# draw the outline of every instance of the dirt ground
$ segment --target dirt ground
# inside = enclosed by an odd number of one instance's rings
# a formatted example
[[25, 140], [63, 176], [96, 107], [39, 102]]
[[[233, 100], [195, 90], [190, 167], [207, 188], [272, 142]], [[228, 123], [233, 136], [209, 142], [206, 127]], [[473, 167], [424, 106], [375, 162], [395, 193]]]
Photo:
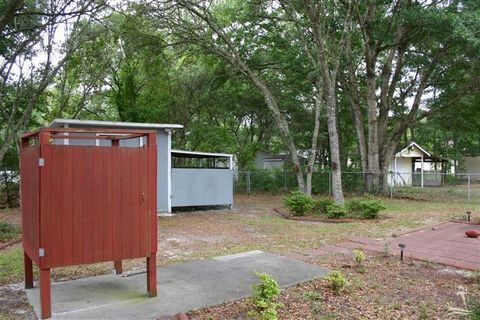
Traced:
[[[338, 294], [333, 291], [326, 280], [317, 280], [298, 285], [282, 291], [279, 301], [285, 306], [279, 310], [279, 319], [425, 319], [466, 319], [461, 316], [452, 312], [449, 308], [466, 308], [461, 295], [465, 295], [466, 300], [470, 298], [480, 299], [480, 286], [465, 273], [459, 270], [424, 262], [412, 261], [400, 262], [398, 258], [379, 256], [370, 256], [359, 268], [354, 261], [352, 255], [336, 255], [323, 258], [312, 262], [331, 269], [340, 271], [346, 276], [348, 283], [346, 288]], [[246, 313], [253, 308], [248, 299], [203, 309], [189, 314], [190, 319], [202, 320], [229, 319], [250, 319]]]
[[[172, 217], [160, 217], [158, 221], [159, 250], [156, 261], [160, 265], [258, 249], [268, 252], [292, 256], [303, 256], [310, 250], [326, 245], [345, 241], [354, 236], [387, 237], [419, 227], [453, 219], [464, 218], [466, 207], [458, 203], [445, 203], [422, 201], [384, 199], [388, 208], [377, 222], [359, 222], [332, 224], [287, 220], [277, 214], [272, 208], [282, 209], [281, 195], [236, 195], [234, 210], [215, 210], [188, 212], [178, 212]], [[371, 258], [367, 273], [360, 273], [349, 267], [341, 267], [347, 262], [335, 257], [311, 262], [334, 269], [340, 269], [346, 273], [352, 284], [361, 283], [360, 289], [349, 289], [348, 294], [335, 296], [330, 293], [322, 281], [309, 283], [286, 291], [282, 296], [287, 305], [282, 311], [282, 318], [298, 320], [298, 316], [313, 319], [328, 318], [330, 311], [321, 309], [317, 315], [317, 306], [305, 310], [296, 304], [310, 306], [319, 304], [324, 308], [330, 306], [338, 319], [361, 318], [363, 313], [368, 318], [389, 319], [380, 317], [385, 313], [365, 313], [369, 304], [380, 310], [401, 310], [398, 314], [405, 315], [409, 312], [425, 312], [433, 310], [433, 314], [445, 314], [445, 308], [439, 308], [446, 301], [456, 306], [460, 306], [455, 294], [455, 285], [466, 285], [464, 279], [454, 273], [441, 275], [417, 263], [396, 265], [394, 259], [390, 264]], [[33, 316], [22, 289], [23, 267], [21, 243], [0, 251], [0, 300], [0, 318], [29, 318]], [[101, 263], [91, 265], [52, 269], [52, 281], [62, 281], [112, 272], [112, 263]], [[400, 278], [390, 293], [390, 300], [398, 300], [398, 305], [411, 304], [409, 308], [391, 306], [395, 303], [383, 299], [382, 277], [378, 275], [385, 275], [384, 280]], [[0, 220], [20, 225], [19, 209], [0, 211]], [[227, 312], [224, 317], [220, 312], [226, 312], [225, 306], [211, 309], [213, 319], [235, 319], [244, 317], [244, 313], [236, 311], [233, 318]], [[322, 303], [302, 300], [302, 292], [318, 288], [322, 290]], [[124, 271], [134, 271], [145, 268], [143, 259], [124, 261]], [[448, 294], [437, 293], [431, 288], [446, 285]], [[478, 287], [468, 286], [469, 292], [478, 294]], [[415, 302], [418, 297], [424, 297], [425, 306]], [[209, 312], [196, 314], [200, 319]], [[296, 316], [296, 309], [306, 314]], [[480, 214], [474, 211], [473, 218], [479, 218]], [[293, 299], [291, 305], [289, 298], [299, 296], [297, 300]], [[240, 311], [244, 304], [237, 302]]]

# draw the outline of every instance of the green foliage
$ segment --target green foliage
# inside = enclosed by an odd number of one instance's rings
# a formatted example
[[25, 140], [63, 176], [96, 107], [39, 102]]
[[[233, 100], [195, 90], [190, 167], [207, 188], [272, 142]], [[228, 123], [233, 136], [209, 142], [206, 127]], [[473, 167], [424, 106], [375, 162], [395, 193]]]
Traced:
[[337, 219], [347, 217], [349, 213], [348, 209], [345, 206], [337, 204], [334, 204], [327, 206], [326, 213], [328, 218]]
[[480, 301], [471, 298], [467, 300], [468, 318], [472, 320], [480, 320]]
[[303, 293], [303, 297], [308, 300], [313, 301], [317, 301], [321, 300], [322, 296], [320, 292], [316, 291], [307, 291]]
[[332, 271], [327, 277], [326, 279], [329, 283], [330, 287], [338, 294], [339, 293], [345, 288], [347, 284], [347, 280], [345, 276], [339, 271]]
[[327, 214], [327, 208], [332, 205], [334, 204], [334, 200], [330, 198], [320, 198], [315, 200], [315, 204], [314, 209], [317, 213], [322, 214]]
[[354, 261], [358, 264], [356, 265], [361, 265], [365, 260], [365, 256], [364, 252], [360, 249], [354, 249], [353, 252]]
[[12, 279], [19, 279], [23, 274], [23, 252], [20, 248], [13, 246], [15, 247], [8, 248], [4, 250], [0, 251], [0, 284], [5, 283]]
[[283, 303], [278, 303], [277, 300], [279, 296], [281, 291], [279, 286], [276, 280], [272, 278], [269, 274], [263, 273], [256, 273], [260, 280], [260, 283], [253, 286], [253, 293], [251, 299], [252, 304], [254, 305], [255, 309], [249, 312], [249, 316], [253, 317], [259, 320], [278, 320], [278, 314], [277, 309], [283, 307]]
[[283, 202], [287, 207], [292, 215], [297, 216], [302, 216], [306, 214], [309, 210], [313, 209], [315, 204], [313, 199], [304, 193], [299, 191], [293, 191], [288, 197], [283, 198]]
[[379, 211], [386, 209], [386, 208], [383, 202], [377, 199], [351, 199], [346, 202], [346, 206], [352, 215], [362, 218], [367, 219], [374, 219], [378, 217]]
[[6, 240], [13, 239], [18, 237], [20, 233], [20, 229], [16, 226], [5, 222], [0, 222], [0, 240]]

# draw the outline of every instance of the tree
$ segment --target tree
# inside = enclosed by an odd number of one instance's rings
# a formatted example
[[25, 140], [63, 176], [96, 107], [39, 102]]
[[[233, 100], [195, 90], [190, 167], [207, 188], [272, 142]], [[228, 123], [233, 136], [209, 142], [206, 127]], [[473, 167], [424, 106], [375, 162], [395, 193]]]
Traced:
[[[24, 3], [20, 1], [10, 1], [0, 3], [5, 10], [0, 20], [0, 52], [2, 59], [0, 66], [0, 119], [2, 123], [1, 138], [3, 143], [0, 147], [0, 163], [8, 150], [17, 140], [20, 134], [28, 128], [32, 115], [38, 106], [42, 95], [47, 88], [53, 81], [74, 50], [80, 34], [74, 23], [82, 17], [95, 14], [102, 8], [103, 4], [95, 1], [78, 2], [66, 1], [39, 1]], [[67, 42], [59, 43], [58, 38], [59, 27], [73, 23], [74, 27]]]
[[[345, 72], [341, 77], [342, 89], [348, 96], [356, 128], [362, 171], [370, 173], [366, 175], [367, 192], [380, 192], [385, 188], [387, 179], [382, 179], [382, 172], [387, 172], [394, 152], [407, 130], [429, 116], [441, 112], [456, 102], [467, 91], [472, 87], [472, 83], [459, 87], [455, 95], [450, 96], [449, 101], [442, 101], [441, 105], [431, 98], [432, 91], [440, 86], [443, 81], [456, 81], [444, 78], [445, 71], [455, 67], [463, 59], [464, 53], [462, 49], [466, 43], [453, 30], [458, 29], [458, 24], [464, 14], [471, 11], [456, 2], [440, 1], [436, 2], [399, 0], [393, 1], [369, 1], [355, 3], [354, 9], [354, 21], [348, 34], [345, 58]], [[472, 74], [471, 66], [463, 70]]]

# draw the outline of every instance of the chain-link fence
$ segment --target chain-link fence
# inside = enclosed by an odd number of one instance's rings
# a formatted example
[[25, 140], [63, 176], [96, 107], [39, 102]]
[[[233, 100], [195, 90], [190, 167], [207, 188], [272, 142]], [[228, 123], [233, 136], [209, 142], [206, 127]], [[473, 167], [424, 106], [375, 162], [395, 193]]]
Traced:
[[0, 209], [4, 208], [8, 208], [17, 207], [19, 204], [19, 179], [18, 172], [14, 171], [10, 171], [6, 169], [2, 169], [0, 172]]
[[[467, 204], [480, 204], [480, 174], [455, 174], [436, 172], [377, 173], [349, 172], [343, 171], [342, 176], [342, 186], [345, 195], [360, 195], [364, 193], [380, 193], [395, 198], [402, 198], [416, 200], [451, 202]], [[235, 194], [267, 193], [286, 193], [298, 189], [296, 174], [292, 171], [268, 170], [258, 170], [249, 172], [240, 172], [235, 175]], [[332, 195], [331, 171], [313, 172], [312, 181], [312, 190], [313, 194]]]

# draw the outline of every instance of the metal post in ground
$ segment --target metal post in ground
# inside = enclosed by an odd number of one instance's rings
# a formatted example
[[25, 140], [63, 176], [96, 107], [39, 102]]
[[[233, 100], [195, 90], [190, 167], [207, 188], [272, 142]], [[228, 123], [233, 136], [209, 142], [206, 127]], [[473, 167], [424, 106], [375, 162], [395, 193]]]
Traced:
[[251, 193], [251, 173], [249, 172], [247, 172], [247, 195], [250, 195]]
[[390, 180], [390, 198], [393, 199], [394, 187], [394, 173], [392, 172], [390, 172], [391, 177]]
[[470, 204], [471, 198], [471, 178], [470, 174], [468, 174], [467, 179], [467, 203]]

